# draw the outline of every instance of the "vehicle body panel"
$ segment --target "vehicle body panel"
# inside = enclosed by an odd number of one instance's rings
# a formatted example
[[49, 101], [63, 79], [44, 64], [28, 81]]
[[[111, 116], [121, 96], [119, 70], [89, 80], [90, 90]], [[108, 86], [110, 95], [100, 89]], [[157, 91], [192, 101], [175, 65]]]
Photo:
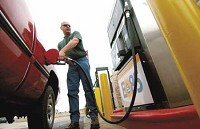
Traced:
[[[52, 65], [46, 65], [45, 62], [45, 55], [44, 57], [46, 51], [40, 41], [36, 30], [35, 25], [27, 6], [24, 0], [17, 1], [9, 0], [1, 0], [0, 3], [0, 46], [0, 57], [1, 61], [0, 66], [0, 103], [3, 103], [3, 105], [0, 109], [0, 116], [2, 116], [1, 113], [4, 110], [9, 110], [11, 107], [11, 105], [16, 107], [24, 105], [28, 105], [26, 108], [31, 104], [39, 100], [45, 89], [47, 84], [51, 85], [54, 91], [57, 99], [59, 89], [58, 84], [58, 80], [55, 69]], [[16, 109], [15, 114], [18, 115]]]

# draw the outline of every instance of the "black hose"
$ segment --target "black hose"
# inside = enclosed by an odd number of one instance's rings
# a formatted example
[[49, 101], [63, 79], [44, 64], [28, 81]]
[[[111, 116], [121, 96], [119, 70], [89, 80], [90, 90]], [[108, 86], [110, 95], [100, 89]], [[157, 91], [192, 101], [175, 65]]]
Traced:
[[[99, 115], [100, 115], [103, 120], [111, 124], [118, 124], [122, 122], [127, 119], [131, 111], [135, 101], [137, 90], [137, 69], [136, 56], [135, 56], [136, 54], [133, 46], [132, 48], [132, 55], [134, 66], [134, 88], [132, 97], [130, 105], [127, 112], [125, 114], [120, 120], [116, 121], [111, 121], [105, 118], [101, 112], [100, 111], [96, 102], [95, 96], [93, 90], [91, 86], [89, 86], [90, 88], [90, 92], [92, 92], [92, 96], [94, 99], [94, 101], [97, 107]], [[87, 76], [84, 70], [77, 61], [76, 61], [72, 59], [69, 59], [73, 62], [78, 65], [84, 74], [86, 78], [88, 84], [90, 84]]]
[[[97, 108], [99, 114], [103, 120], [111, 124], [118, 124], [122, 122], [128, 118], [134, 104], [137, 92], [137, 69], [136, 54], [134, 46], [133, 41], [131, 41], [132, 49], [132, 55], [134, 67], [134, 86], [133, 93], [129, 108], [128, 109], [124, 116], [119, 120], [117, 121], [111, 121], [105, 118], [101, 112], [100, 111], [96, 102], [94, 91], [93, 92], [92, 86], [88, 86], [90, 87], [90, 91], [92, 94], [92, 96], [94, 100], [94, 102]], [[87, 83], [90, 85], [89, 80], [84, 70], [78, 62], [74, 60], [69, 58], [69, 60], [70, 60], [80, 67], [80, 68], [84, 74], [86, 78]], [[125, 10], [125, 13], [129, 12], [129, 16], [125, 18], [128, 18], [126, 19], [125, 19], [128, 25], [127, 19], [129, 18], [129, 22], [133, 22], [133, 20], [130, 13], [130, 10]], [[128, 31], [128, 35], [129, 39], [131, 39], [130, 35], [130, 31], [128, 27], [126, 26]]]
[[[96, 102], [95, 95], [91, 86], [88, 87], [90, 87], [90, 91], [92, 94], [92, 96], [94, 100], [96, 107], [97, 105], [98, 112], [102, 119], [107, 122], [111, 124], [118, 124], [122, 122], [127, 119], [131, 111], [135, 101], [137, 90], [137, 64], [136, 62], [135, 51], [133, 47], [132, 52], [134, 67], [134, 87], [132, 99], [129, 107], [127, 112], [125, 114], [120, 120], [116, 121], [111, 121], [105, 118], [101, 112], [100, 111]], [[80, 67], [80, 68], [84, 74], [86, 78], [87, 83], [90, 84], [87, 76], [84, 70], [78, 62], [72, 59], [68, 59], [70, 60]]]

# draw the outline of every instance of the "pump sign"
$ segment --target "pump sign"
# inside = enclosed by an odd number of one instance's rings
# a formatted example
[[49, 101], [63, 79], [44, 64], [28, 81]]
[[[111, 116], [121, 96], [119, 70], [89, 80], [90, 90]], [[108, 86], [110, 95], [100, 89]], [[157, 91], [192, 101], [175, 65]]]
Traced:
[[[118, 75], [118, 82], [120, 89], [121, 96], [122, 98], [122, 102], [124, 106], [125, 107], [129, 107], [132, 97], [134, 86], [134, 73], [133, 60], [130, 60], [129, 62], [124, 68]], [[137, 92], [136, 99], [134, 105], [135, 106], [143, 105], [147, 104], [154, 103], [149, 87], [143, 70], [141, 62], [138, 55], [137, 56], [137, 67], [138, 71], [137, 86]]]

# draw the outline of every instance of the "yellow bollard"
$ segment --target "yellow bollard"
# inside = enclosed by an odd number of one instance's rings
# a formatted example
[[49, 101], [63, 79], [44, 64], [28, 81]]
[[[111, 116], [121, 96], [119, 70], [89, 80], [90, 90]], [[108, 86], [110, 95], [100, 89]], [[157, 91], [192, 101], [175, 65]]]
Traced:
[[112, 99], [109, 85], [108, 81], [107, 74], [103, 73], [101, 74], [100, 75], [100, 84], [102, 99], [103, 109], [105, 118], [109, 119], [110, 121], [111, 119], [110, 115], [111, 115], [113, 111]]
[[95, 96], [97, 105], [101, 114], [102, 112], [103, 114], [102, 103], [100, 91], [100, 88], [99, 87], [95, 87]]
[[199, 116], [200, 116], [200, 60], [200, 10], [194, 0], [147, 0], [149, 5], [164, 36], [168, 46], [177, 66], [186, 86], [187, 89], [195, 106]]

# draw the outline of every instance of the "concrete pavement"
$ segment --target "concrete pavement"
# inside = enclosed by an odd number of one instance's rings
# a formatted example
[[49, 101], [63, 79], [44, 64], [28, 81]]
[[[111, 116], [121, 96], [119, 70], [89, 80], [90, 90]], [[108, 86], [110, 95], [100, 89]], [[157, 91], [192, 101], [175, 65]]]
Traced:
[[[70, 115], [66, 112], [62, 113], [56, 113], [56, 117], [54, 122], [54, 126], [53, 129], [65, 129], [70, 122], [69, 116]], [[19, 119], [15, 119], [15, 122], [13, 124], [3, 123], [0, 124], [0, 129], [28, 129], [27, 120], [27, 118], [21, 118]], [[104, 121], [100, 118], [99, 120], [100, 122], [100, 128], [103, 129], [125, 129], [124, 127], [116, 125], [110, 124]], [[88, 118], [82, 113], [81, 115], [80, 124], [80, 129], [90, 129], [90, 119]]]

